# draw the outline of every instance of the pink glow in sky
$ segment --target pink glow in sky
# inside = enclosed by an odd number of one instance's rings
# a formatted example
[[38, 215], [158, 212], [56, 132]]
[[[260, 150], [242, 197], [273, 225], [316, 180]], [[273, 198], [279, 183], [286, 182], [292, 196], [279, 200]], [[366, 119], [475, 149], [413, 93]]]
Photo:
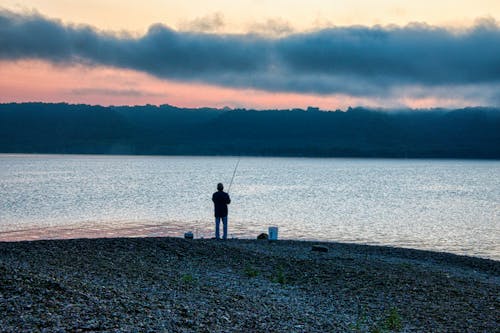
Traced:
[[272, 93], [249, 89], [236, 89], [224, 88], [198, 83], [183, 83], [166, 80], [161, 80], [137, 71], [117, 69], [107, 67], [65, 66], [56, 66], [40, 61], [19, 61], [17, 62], [0, 62], [0, 90], [4, 93], [0, 94], [0, 102], [25, 102], [29, 101], [60, 102], [112, 105], [168, 104], [186, 107], [241, 107], [264, 108], [274, 107], [279, 108], [306, 107], [310, 105], [315, 105], [330, 109], [349, 104], [355, 102], [345, 95], [343, 98], [337, 97], [309, 96], [305, 95], [285, 93]]
[[[0, 102], [62, 102], [107, 105], [138, 105], [151, 104], [155, 105], [168, 104], [183, 107], [221, 107], [266, 109], [271, 108], [285, 109], [315, 106], [326, 110], [343, 109], [353, 106], [387, 107], [387, 99], [355, 97], [341, 94], [324, 96], [308, 94], [288, 93], [276, 93], [250, 89], [235, 89], [219, 87], [200, 83], [184, 83], [160, 79], [140, 72], [106, 67], [89, 67], [81, 65], [57, 66], [41, 61], [26, 61], [11, 62], [0, 61]], [[430, 96], [419, 98], [413, 98], [402, 95], [392, 102], [392, 107], [405, 106], [416, 108], [429, 108], [437, 105], [454, 107], [467, 106], [467, 100], [437, 98]]]

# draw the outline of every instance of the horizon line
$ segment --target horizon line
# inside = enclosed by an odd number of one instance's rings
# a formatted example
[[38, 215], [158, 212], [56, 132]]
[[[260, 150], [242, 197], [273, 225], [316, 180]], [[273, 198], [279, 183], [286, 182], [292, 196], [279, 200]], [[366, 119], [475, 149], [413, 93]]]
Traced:
[[128, 107], [132, 108], [137, 107], [155, 107], [159, 108], [164, 107], [170, 107], [179, 109], [194, 110], [207, 109], [223, 111], [234, 111], [238, 110], [255, 111], [294, 111], [317, 112], [334, 112], [338, 111], [342, 112], [346, 112], [350, 110], [365, 109], [372, 111], [431, 111], [446, 110], [450, 111], [455, 110], [478, 109], [491, 109], [500, 110], [500, 106], [474, 105], [470, 105], [462, 107], [439, 107], [439, 106], [427, 108], [395, 107], [373, 107], [360, 105], [354, 106], [349, 106], [344, 109], [339, 108], [335, 109], [323, 109], [313, 105], [309, 105], [305, 108], [298, 107], [290, 108], [263, 108], [231, 107], [227, 106], [221, 107], [199, 106], [195, 107], [188, 107], [175, 105], [167, 103], [157, 104], [150, 104], [152, 103], [128, 105], [126, 104], [117, 105], [107, 104], [109, 105], [97, 104], [77, 103], [65, 102], [63, 101], [55, 102], [31, 101], [15, 102], [0, 102], [0, 105], [19, 104], [36, 104], [55, 105], [84, 106], [110, 108], [116, 107], [114, 108]]

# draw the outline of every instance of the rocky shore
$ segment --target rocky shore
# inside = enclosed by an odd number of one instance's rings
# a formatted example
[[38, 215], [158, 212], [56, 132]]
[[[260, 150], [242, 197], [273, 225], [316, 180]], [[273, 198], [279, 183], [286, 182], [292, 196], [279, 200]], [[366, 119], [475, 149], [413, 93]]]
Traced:
[[[500, 262], [490, 260], [416, 250], [334, 243], [317, 243], [293, 241], [241, 240], [188, 240], [176, 238], [121, 238], [117, 239], [88, 239], [0, 243], [0, 331], [5, 332], [226, 332], [500, 332]], [[310, 251], [315, 244], [325, 247], [329, 252]]]

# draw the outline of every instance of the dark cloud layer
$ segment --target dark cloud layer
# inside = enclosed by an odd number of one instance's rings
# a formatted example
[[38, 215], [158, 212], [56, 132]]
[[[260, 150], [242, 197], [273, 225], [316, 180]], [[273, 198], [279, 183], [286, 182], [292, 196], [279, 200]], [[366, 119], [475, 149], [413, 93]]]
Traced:
[[60, 21], [48, 19], [38, 14], [20, 14], [0, 10], [0, 59], [14, 60], [36, 58], [58, 63], [80, 63], [112, 66], [146, 72], [158, 77], [186, 81], [195, 81], [234, 87], [247, 87], [275, 91], [305, 92], [322, 94], [343, 93], [358, 95], [386, 94], [393, 88], [408, 85], [437, 86], [496, 85], [500, 84], [500, 28], [495, 22], [484, 21], [465, 31], [460, 32], [419, 24], [402, 27], [336, 27], [313, 32], [292, 34], [278, 39], [255, 34], [227, 35], [175, 31], [163, 25], [153, 25], [144, 36], [139, 37], [100, 31], [88, 26], [64, 25]]

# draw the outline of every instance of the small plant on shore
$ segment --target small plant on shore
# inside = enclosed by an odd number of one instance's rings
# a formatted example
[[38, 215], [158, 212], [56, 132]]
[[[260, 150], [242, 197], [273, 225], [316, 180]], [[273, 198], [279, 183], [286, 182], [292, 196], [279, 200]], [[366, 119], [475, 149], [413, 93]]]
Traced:
[[253, 277], [257, 277], [259, 275], [259, 271], [255, 268], [249, 265], [248, 265], [244, 268], [244, 272], [246, 276], [251, 278]]
[[397, 308], [392, 307], [386, 315], [385, 319], [381, 323], [380, 321], [370, 328], [370, 332], [373, 333], [399, 332], [403, 328], [402, 319], [398, 312]]
[[364, 321], [360, 318], [359, 317], [356, 321], [356, 322], [350, 324], [349, 327], [350, 331], [353, 332], [360, 332], [358, 333], [364, 332], [364, 328], [365, 326]]
[[272, 279], [273, 282], [279, 283], [283, 285], [284, 284], [286, 284], [286, 278], [283, 270], [283, 266], [279, 265], [277, 269], [275, 274]]
[[182, 283], [187, 284], [193, 284], [195, 282], [195, 278], [190, 274], [185, 274], [181, 276], [181, 279]]
[[366, 308], [365, 310], [364, 308], [360, 310], [360, 313], [357, 318], [355, 322], [350, 324], [349, 327], [352, 332], [366, 332], [367, 328], [367, 323]]
[[384, 328], [395, 331], [397, 331], [401, 330], [403, 326], [401, 317], [398, 312], [397, 308], [393, 307], [392, 307], [387, 315], [387, 316], [384, 321]]

